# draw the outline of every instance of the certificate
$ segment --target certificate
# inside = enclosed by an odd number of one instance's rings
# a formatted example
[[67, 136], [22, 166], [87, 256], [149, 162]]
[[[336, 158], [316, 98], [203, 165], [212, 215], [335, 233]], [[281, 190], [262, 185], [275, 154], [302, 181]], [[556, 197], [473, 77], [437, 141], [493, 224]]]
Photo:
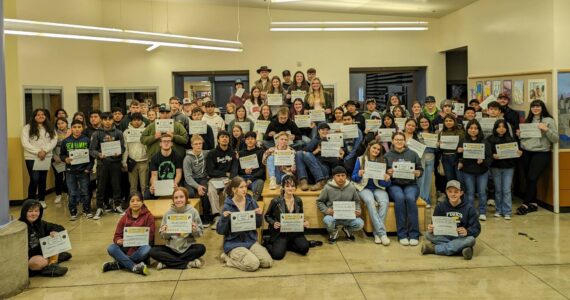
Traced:
[[35, 158], [33, 166], [33, 171], [47, 171], [50, 169], [51, 165], [51, 159], [47, 157], [46, 157], [42, 160], [38, 159], [40, 158]]
[[226, 113], [224, 116], [225, 123], [228, 124], [235, 120], [235, 114], [230, 114]]
[[380, 138], [380, 142], [391, 142], [393, 133], [397, 130], [394, 128], [379, 128], [378, 131], [378, 135]]
[[133, 129], [126, 129], [124, 137], [126, 142], [129, 143], [140, 142], [143, 130], [141, 129], [137, 129], [131, 128]]
[[515, 141], [511, 143], [507, 143], [501, 144], [496, 145], [496, 151], [499, 158], [500, 159], [518, 158], [519, 156], [518, 152], [519, 150], [518, 145]]
[[257, 169], [259, 168], [259, 164], [256, 153], [248, 156], [243, 156], [239, 158], [240, 165], [241, 169]]
[[280, 231], [283, 232], [304, 232], [304, 214], [300, 213], [282, 213], [280, 217]]
[[483, 118], [483, 113], [481, 112], [476, 112], [475, 114], [475, 118], [478, 119]]
[[367, 119], [369, 120], [365, 120], [366, 129], [367, 129], [370, 131], [378, 131], [381, 125], [381, 120]]
[[415, 179], [415, 164], [412, 162], [394, 162], [392, 168], [393, 166], [393, 175], [391, 175], [395, 178], [404, 179], [411, 179], [411, 180]]
[[156, 196], [170, 196], [173, 194], [174, 188], [174, 180], [172, 179], [166, 179], [164, 180], [156, 180], [154, 186], [155, 189], [154, 194]]
[[342, 123], [328, 123], [328, 124], [330, 128], [331, 132], [340, 132], [343, 125]]
[[542, 137], [542, 133], [538, 127], [538, 123], [530, 123], [526, 124], [522, 123], [518, 126], [520, 126], [520, 138], [540, 138]]
[[90, 162], [89, 151], [88, 149], [77, 149], [75, 150], [70, 150], [69, 153], [69, 157], [73, 160], [69, 163], [72, 165], [76, 165], [81, 164], [88, 163]]
[[222, 178], [211, 179], [210, 181], [209, 181], [215, 189], [221, 189], [225, 188], [226, 181], [228, 181], [228, 178], [224, 177]]
[[240, 98], [242, 97], [245, 91], [245, 89], [243, 88], [238, 88], [236, 91], [235, 95]]
[[258, 133], [265, 134], [269, 125], [271, 121], [261, 120], [256, 120], [254, 126], [254, 131]]
[[464, 114], [465, 104], [456, 102], [453, 106], [453, 110], [452, 112], [456, 114], [458, 116], [463, 116]]
[[306, 95], [306, 91], [298, 90], [296, 91], [292, 91], [291, 94], [291, 102], [299, 98], [300, 99], [304, 101]]
[[147, 245], [149, 244], [149, 235], [150, 231], [149, 227], [125, 227], [123, 231], [123, 247], [137, 247]]
[[458, 146], [459, 140], [459, 136], [455, 135], [441, 135], [440, 140], [440, 149], [451, 150], [456, 150]]
[[52, 165], [57, 173], [61, 173], [65, 171], [66, 169], [66, 163], [64, 162], [59, 162], [61, 163], [53, 162]]
[[[241, 127], [244, 134], [250, 131], [251, 130], [251, 126], [250, 122], [236, 122], [233, 124], [238, 125]], [[230, 129], [231, 131], [231, 128]]]
[[166, 233], [192, 233], [192, 214], [173, 214], [171, 215], [167, 215], [166, 222], [167, 228]]
[[424, 153], [427, 146], [424, 144], [412, 138], [407, 141], [407, 145], [409, 149], [417, 153], [420, 158], [422, 157]]
[[317, 110], [309, 110], [309, 115], [312, 122], [326, 122], [326, 118], [324, 110], [320, 109], [315, 109]]
[[54, 237], [48, 236], [39, 239], [43, 257], [48, 258], [63, 252], [71, 250], [71, 246], [69, 236], [66, 230], [56, 233]]
[[244, 212], [231, 212], [230, 218], [231, 228], [231, 233], [238, 232], [256, 230], [256, 220], [255, 211], [246, 211]]
[[105, 142], [101, 143], [101, 152], [103, 156], [108, 157], [114, 156], [116, 155], [120, 155], [122, 151], [121, 150], [121, 145], [119, 140], [115, 141]]
[[267, 94], [267, 104], [271, 106], [281, 106], [283, 103], [283, 98], [282, 94]]
[[173, 132], [174, 130], [174, 120], [172, 119], [159, 119], [155, 120], [155, 131], [158, 132]]
[[354, 201], [334, 201], [333, 203], [334, 219], [346, 219], [351, 220], [356, 218], [355, 211], [356, 210]]
[[322, 141], [321, 144], [321, 148], [320, 153], [321, 151], [321, 157], [328, 157], [339, 158], [340, 156], [340, 150], [342, 143], [343, 142], [335, 141]]
[[343, 133], [329, 133], [327, 136], [327, 140], [330, 141], [336, 141], [342, 143], [343, 143]]
[[481, 143], [464, 143], [463, 146], [463, 158], [468, 159], [485, 159], [485, 144]]
[[341, 131], [343, 134], [343, 139], [353, 139], [358, 138], [358, 125], [356, 124], [353, 124], [349, 125], [344, 125], [341, 127]]
[[298, 128], [309, 128], [311, 123], [311, 120], [309, 115], [295, 115], [295, 124], [296, 124]]
[[497, 118], [480, 118], [482, 119], [477, 119], [477, 120], [481, 126], [484, 136], [488, 136], [492, 134], [492, 132], [494, 125], [497, 120]]
[[421, 133], [421, 135], [424, 141], [424, 144], [428, 147], [433, 148], [437, 148], [438, 136], [437, 134], [433, 133]]
[[189, 123], [189, 133], [190, 135], [195, 134], [199, 134], [199, 135], [208, 133], [207, 132], [207, 122], [202, 120], [190, 120]]
[[386, 172], [387, 167], [385, 163], [374, 162], [370, 161], [365, 161], [364, 177], [372, 179], [383, 180], [384, 180], [384, 176]]
[[398, 128], [400, 131], [404, 131], [405, 127], [406, 118], [395, 118], [395, 123]]
[[432, 216], [432, 222], [434, 227], [434, 231], [433, 234], [436, 235], [458, 236], [457, 227], [457, 223], [455, 219], [451, 217], [441, 216]]
[[294, 158], [295, 154], [294, 150], [275, 150], [274, 155], [274, 165], [277, 166], [289, 166], [294, 165]]

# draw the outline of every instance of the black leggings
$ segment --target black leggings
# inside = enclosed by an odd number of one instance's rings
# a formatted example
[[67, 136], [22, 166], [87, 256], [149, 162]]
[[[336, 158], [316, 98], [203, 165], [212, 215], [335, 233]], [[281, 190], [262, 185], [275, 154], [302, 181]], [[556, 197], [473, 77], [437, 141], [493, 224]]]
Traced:
[[309, 243], [306, 238], [303, 234], [287, 235], [281, 234], [273, 243], [267, 244], [266, 247], [272, 258], [276, 260], [280, 260], [284, 258], [285, 255], [288, 250], [302, 255], [306, 255], [309, 250]]
[[178, 269], [186, 269], [189, 262], [199, 258], [205, 254], [206, 250], [205, 246], [201, 244], [193, 244], [183, 253], [178, 253], [174, 251], [170, 248], [166, 246], [156, 246], [151, 249], [149, 255], [154, 259], [166, 265], [167, 268]]
[[551, 152], [533, 152], [524, 150], [522, 160], [524, 168], [526, 183], [526, 187], [523, 204], [526, 205], [532, 204], [536, 205], [537, 201], [537, 188], [538, 182], [543, 172], [550, 166]]
[[40, 201], [44, 201], [46, 192], [46, 183], [48, 171], [37, 171], [33, 170], [34, 160], [25, 160], [26, 165], [29, 177], [30, 178], [28, 188], [28, 192], [27, 199], [36, 199]]

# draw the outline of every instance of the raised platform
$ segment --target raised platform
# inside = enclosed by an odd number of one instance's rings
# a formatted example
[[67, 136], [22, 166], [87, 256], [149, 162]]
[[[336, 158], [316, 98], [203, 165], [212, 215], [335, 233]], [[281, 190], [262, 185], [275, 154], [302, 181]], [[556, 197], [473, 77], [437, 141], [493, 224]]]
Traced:
[[[172, 203], [171, 199], [162, 198], [157, 200], [146, 200], [144, 203], [145, 205], [153, 215], [155, 220], [155, 228], [156, 226], [155, 235], [155, 245], [164, 245], [165, 241], [160, 238], [159, 229], [162, 223], [162, 219], [164, 215], [171, 207]], [[199, 198], [190, 198], [190, 203], [199, 213], [201, 210], [201, 203]]]
[[[394, 207], [394, 202], [389, 202], [389, 205], [386, 217], [385, 224], [387, 232], [393, 233], [397, 232], [395, 216]], [[418, 218], [420, 232], [425, 230], [426, 202], [420, 198], [417, 199], [416, 204], [418, 211]], [[363, 230], [369, 234], [373, 234], [373, 226], [370, 218], [368, 212], [368, 210], [364, 202], [361, 202], [362, 213], [362, 217], [365, 223]]]

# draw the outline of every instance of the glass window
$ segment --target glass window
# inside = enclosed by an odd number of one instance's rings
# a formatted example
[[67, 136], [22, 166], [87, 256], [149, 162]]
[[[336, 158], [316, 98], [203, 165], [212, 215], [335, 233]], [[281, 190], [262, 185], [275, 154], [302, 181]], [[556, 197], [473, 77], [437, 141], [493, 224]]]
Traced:
[[25, 110], [25, 123], [27, 123], [31, 117], [32, 113], [35, 109], [41, 108], [49, 110], [49, 116], [50, 120], [53, 120], [53, 113], [58, 109], [62, 107], [62, 88], [24, 88]]
[[77, 88], [77, 98], [78, 104], [77, 102], [78, 111], [83, 112], [87, 117], [91, 111], [96, 110], [101, 110], [102, 106], [102, 88]]
[[235, 80], [240, 79], [244, 84], [246, 91], [249, 87], [249, 77], [246, 71], [210, 71], [206, 72], [196, 72], [188, 73], [184, 72], [174, 73], [174, 89], [175, 95], [193, 100], [208, 97], [213, 100], [217, 107], [224, 108], [226, 104], [235, 92], [234, 85]]
[[132, 100], [137, 100], [140, 102], [146, 102], [150, 106], [157, 103], [157, 88], [138, 88], [136, 89], [110, 89], [109, 91], [111, 108], [115, 107], [119, 107], [123, 109], [123, 112], [127, 112], [130, 104]]

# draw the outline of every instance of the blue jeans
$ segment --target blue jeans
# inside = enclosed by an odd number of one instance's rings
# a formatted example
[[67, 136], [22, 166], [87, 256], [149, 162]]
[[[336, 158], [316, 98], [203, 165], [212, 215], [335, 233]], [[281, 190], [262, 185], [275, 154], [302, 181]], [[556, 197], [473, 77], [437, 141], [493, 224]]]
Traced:
[[337, 226], [341, 225], [348, 229], [351, 232], [357, 231], [362, 229], [364, 225], [364, 223], [362, 219], [358, 217], [354, 219], [350, 220], [340, 219], [336, 220], [333, 216], [329, 215], [327, 215], [323, 218], [323, 222], [325, 223], [328, 233], [331, 234], [333, 233]]
[[392, 184], [388, 189], [389, 194], [394, 203], [398, 239], [403, 239], [407, 238], [414, 239], [418, 239], [420, 234], [419, 229], [418, 211], [416, 203], [419, 193], [419, 189], [417, 185], [413, 184], [402, 186]]
[[420, 197], [427, 203], [431, 205], [432, 203], [430, 196], [431, 192], [431, 186], [435, 163], [435, 159], [425, 161], [424, 171], [422, 175], [418, 180], [419, 187], [420, 191]]
[[496, 212], [504, 216], [512, 214], [512, 199], [511, 186], [513, 179], [514, 172], [514, 168], [503, 169], [495, 168], [491, 168], [491, 171], [495, 185], [495, 192]]
[[480, 215], [484, 215], [486, 213], [487, 201], [487, 196], [486, 187], [487, 187], [489, 171], [486, 171], [484, 174], [476, 175], [465, 173], [462, 175], [464, 179], [466, 190], [466, 194], [465, 198], [467, 203], [474, 207], [474, 199], [475, 191], [477, 191], [479, 198], [479, 211]]
[[127, 255], [126, 252], [128, 249], [120, 246], [116, 244], [111, 244], [107, 249], [108, 254], [112, 257], [118, 262], [121, 267], [130, 270], [132, 270], [135, 265], [143, 261], [148, 258], [151, 246], [147, 245], [141, 246], [130, 256]]
[[279, 168], [275, 166], [275, 159], [273, 155], [270, 155], [267, 159], [267, 167], [269, 174], [270, 178], [272, 177], [276, 177], [276, 180], [279, 185], [281, 182], [282, 177], [285, 175]]
[[451, 180], [457, 180], [461, 182], [462, 182], [461, 174], [460, 173], [457, 167], [458, 165], [458, 158], [457, 154], [448, 155], [444, 154], [442, 154], [441, 159], [445, 173], [446, 181], [447, 182]]
[[[258, 201], [261, 196], [263, 189], [264, 184], [264, 180], [260, 179], [256, 179], [252, 181], [252, 182], [248, 187], [253, 193], [253, 197], [252, 197], [254, 201]], [[248, 180], [252, 180], [251, 175], [242, 175], [243, 179], [247, 181]]]
[[295, 159], [297, 171], [298, 178], [299, 180], [308, 178], [307, 165], [316, 182], [326, 179], [328, 174], [327, 169], [324, 165], [320, 163], [318, 159], [311, 152], [301, 151], [297, 151], [295, 155]]
[[425, 232], [424, 235], [426, 239], [435, 244], [435, 253], [438, 255], [452, 256], [461, 253], [462, 250], [467, 247], [474, 247], [476, 239], [472, 236], [459, 237], [447, 236], [436, 236], [428, 232]]
[[77, 213], [77, 207], [78, 203], [82, 203], [83, 213], [90, 213], [91, 209], [90, 204], [89, 192], [90, 174], [83, 172], [66, 172], [66, 183], [68, 188], [69, 198], [69, 202], [68, 206], [69, 210], [72, 215]]
[[366, 188], [359, 192], [359, 196], [366, 206], [374, 228], [374, 234], [380, 237], [386, 235], [385, 221], [389, 202], [389, 198], [387, 192], [379, 188], [372, 190]]

